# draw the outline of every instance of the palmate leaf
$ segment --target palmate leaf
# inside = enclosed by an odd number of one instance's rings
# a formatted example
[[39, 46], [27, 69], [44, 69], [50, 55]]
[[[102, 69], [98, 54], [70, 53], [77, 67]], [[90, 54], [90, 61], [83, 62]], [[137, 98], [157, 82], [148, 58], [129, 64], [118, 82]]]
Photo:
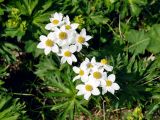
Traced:
[[140, 54], [145, 52], [145, 50], [149, 44], [150, 40], [150, 39], [142, 29], [142, 31], [130, 30], [130, 31], [126, 33], [126, 39], [127, 39], [129, 43], [131, 43], [129, 47], [127, 48], [130, 52], [135, 54], [136, 55]]
[[150, 43], [147, 48], [150, 52], [155, 53], [155, 54], [160, 52], [160, 24], [156, 24], [152, 26], [150, 32], [149, 31], [149, 36], [151, 40], [150, 39]]
[[[24, 110], [23, 112], [24, 105], [20, 104], [18, 101], [18, 99], [15, 100], [10, 97], [12, 96], [0, 95], [0, 99], [1, 97], [0, 102], [0, 120], [16, 120], [20, 118], [23, 120], [24, 117], [24, 120], [26, 118], [24, 113], [26, 112]], [[23, 117], [21, 116], [23, 115]]]
[[27, 9], [28, 15], [31, 15], [37, 4], [38, 4], [39, 0], [23, 0], [24, 4]]

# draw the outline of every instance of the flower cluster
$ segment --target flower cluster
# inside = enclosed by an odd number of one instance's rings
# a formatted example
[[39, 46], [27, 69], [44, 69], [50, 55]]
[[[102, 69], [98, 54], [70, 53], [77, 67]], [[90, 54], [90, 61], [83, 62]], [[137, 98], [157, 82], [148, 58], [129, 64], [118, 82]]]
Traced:
[[87, 57], [80, 65], [80, 67], [76, 67], [76, 66], [73, 67], [73, 71], [78, 75], [75, 77], [74, 77], [73, 81], [77, 80], [81, 80], [82, 82], [82, 84], [77, 85], [76, 88], [77, 89], [79, 90], [77, 94], [78, 95], [84, 95], [84, 99], [88, 100], [91, 95], [99, 95], [100, 93], [99, 87], [100, 88], [102, 88], [102, 94], [106, 94], [104, 93], [109, 92], [113, 94], [114, 94], [115, 90], [119, 90], [120, 88], [118, 84], [116, 83], [115, 82], [115, 76], [114, 74], [106, 75], [113, 70], [113, 67], [109, 65], [108, 64], [106, 59], [102, 59], [100, 62], [96, 62], [95, 58], [93, 57], [91, 60], [91, 62]]
[[72, 62], [77, 62], [77, 59], [74, 54], [75, 52], [79, 52], [82, 48], [83, 45], [88, 47], [90, 45], [86, 42], [92, 38], [92, 37], [86, 34], [86, 30], [84, 27], [79, 34], [76, 30], [78, 28], [78, 24], [76, 23], [72, 23], [70, 22], [70, 18], [67, 16], [63, 16], [63, 14], [62, 13], [58, 13], [56, 12], [55, 14], [51, 15], [50, 22], [45, 27], [45, 29], [49, 30], [50, 32], [47, 36], [43, 35], [40, 36], [40, 42], [37, 46], [38, 48], [43, 49], [44, 49], [44, 53], [47, 55], [51, 52], [53, 52], [57, 54], [59, 56], [61, 56], [61, 63], [65, 63], [67, 61], [71, 66], [72, 64]]

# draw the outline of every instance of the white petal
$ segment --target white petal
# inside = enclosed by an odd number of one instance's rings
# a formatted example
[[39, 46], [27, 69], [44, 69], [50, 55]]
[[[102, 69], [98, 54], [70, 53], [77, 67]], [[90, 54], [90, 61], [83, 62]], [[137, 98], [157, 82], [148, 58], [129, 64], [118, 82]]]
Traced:
[[99, 95], [100, 93], [100, 92], [98, 88], [94, 88], [92, 91], [92, 94], [95, 95]]
[[72, 29], [74, 29], [74, 30], [78, 28], [79, 24], [75, 23], [71, 24]]
[[44, 51], [46, 56], [47, 55], [50, 53], [51, 49], [52, 48], [47, 47], [47, 49], [46, 47]]
[[52, 48], [52, 52], [58, 53], [59, 51], [59, 47], [55, 44]]
[[71, 59], [72, 57], [72, 61], [77, 62], [77, 57], [76, 59], [75, 55], [72, 54]]
[[67, 59], [68, 64], [72, 65], [72, 60], [69, 56]]
[[102, 89], [102, 94], [103, 96], [106, 92], [107, 94], [107, 89], [103, 88]]
[[80, 91], [76, 94], [79, 96], [79, 95], [83, 95], [82, 91]]
[[82, 36], [86, 36], [86, 30], [87, 29], [83, 28], [80, 33]]
[[73, 82], [78, 79], [80, 79], [80, 76], [79, 75], [73, 78]]
[[113, 69], [113, 67], [109, 65], [106, 65], [104, 66], [105, 70], [110, 71], [114, 70]]
[[82, 44], [77, 44], [77, 52], [81, 51], [82, 47]]
[[76, 52], [77, 48], [76, 45], [71, 45], [70, 48], [69, 48], [72, 53]]
[[55, 36], [53, 32], [51, 32], [46, 36], [50, 39], [53, 40]]
[[48, 23], [45, 27], [46, 30], [50, 30], [55, 27], [54, 26], [52, 23]]
[[54, 18], [58, 18], [59, 16], [60, 15], [56, 12], [55, 11]]
[[75, 73], [79, 73], [80, 69], [78, 67], [74, 66], [73, 69], [73, 70]]
[[95, 57], [94, 56], [91, 60], [91, 63], [96, 63]]
[[48, 38], [46, 36], [42, 35], [39, 37], [40, 41], [44, 41], [43, 42], [47, 40]]
[[105, 80], [101, 80], [101, 85], [102, 87], [106, 87], [106, 81]]
[[113, 83], [115, 80], [115, 76], [116, 75], [112, 74], [108, 76], [108, 80], [112, 81]]
[[84, 45], [88, 47], [90, 45], [86, 42], [82, 44], [84, 44]]
[[37, 45], [37, 49], [38, 48], [44, 49], [45, 48], [45, 44], [42, 42], [41, 42]]
[[84, 96], [84, 99], [88, 100], [91, 95], [90, 91], [88, 94], [87, 92]]
[[92, 37], [88, 35], [86, 37], [86, 41], [90, 40]]
[[66, 61], [66, 58], [64, 57], [61, 58], [61, 62], [63, 65]]
[[83, 88], [84, 88], [85, 85], [81, 84], [80, 84], [76, 86], [76, 89], [81, 90]]
[[115, 91], [113, 90], [115, 89], [109, 88], [108, 91], [109, 92], [113, 94], [114, 94]]
[[82, 77], [81, 78], [82, 82], [86, 83], [87, 81], [88, 83], [89, 78], [88, 80], [88, 76], [84, 76]]
[[113, 83], [113, 85], [112, 85], [115, 90], [119, 90], [120, 88], [118, 84], [117, 83]]

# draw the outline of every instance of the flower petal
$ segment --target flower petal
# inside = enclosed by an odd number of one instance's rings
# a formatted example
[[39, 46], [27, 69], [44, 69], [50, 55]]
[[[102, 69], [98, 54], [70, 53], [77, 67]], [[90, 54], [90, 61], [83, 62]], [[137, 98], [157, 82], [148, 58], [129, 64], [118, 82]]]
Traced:
[[120, 87], [117, 83], [113, 83], [113, 85], [112, 85], [115, 90], [119, 90], [120, 88]]
[[74, 66], [73, 69], [73, 70], [75, 73], [79, 73], [80, 69], [78, 67]]
[[46, 36], [42, 35], [39, 37], [40, 41], [44, 42], [45, 41], [48, 39]]
[[53, 40], [55, 36], [53, 32], [51, 32], [46, 36], [50, 39]]
[[71, 24], [72, 29], [74, 29], [74, 30], [78, 28], [79, 24], [75, 23]]
[[75, 55], [71, 54], [73, 55], [71, 57], [72, 61], [77, 62], [77, 57], [76, 59]]
[[80, 79], [80, 78], [79, 74], [77, 77], [76, 75], [73, 79], [73, 82], [78, 79]]
[[108, 79], [113, 82], [115, 81], [115, 76], [116, 75], [112, 74], [108, 76]]
[[41, 42], [37, 45], [37, 49], [38, 48], [44, 49], [45, 48], [45, 44], [42, 42]]
[[107, 94], [107, 89], [106, 88], [102, 88], [102, 94], [103, 96], [106, 92]]
[[59, 47], [55, 44], [52, 48], [52, 52], [58, 53], [59, 51]]
[[82, 44], [77, 44], [77, 52], [81, 51], [82, 47]]
[[77, 48], [76, 45], [71, 45], [70, 48], [69, 48], [72, 53], [76, 52]]
[[48, 23], [45, 27], [46, 30], [50, 30], [55, 27], [54, 26], [52, 23]]
[[80, 33], [82, 36], [86, 36], [86, 30], [87, 29], [83, 28]]
[[68, 64], [72, 65], [72, 58], [68, 57], [70, 58], [67, 58], [67, 60]]
[[63, 65], [66, 61], [66, 58], [64, 57], [61, 58], [61, 62]]
[[50, 53], [51, 49], [52, 48], [47, 47], [47, 49], [46, 47], [44, 51], [46, 56], [47, 55]]
[[112, 88], [108, 88], [108, 92], [112, 93], [113, 95], [115, 91], [113, 88]]
[[89, 92], [84, 95], [84, 99], [88, 100], [91, 95], [91, 93]]
[[92, 94], [95, 95], [99, 95], [100, 93], [100, 92], [98, 88], [94, 88], [92, 91]]

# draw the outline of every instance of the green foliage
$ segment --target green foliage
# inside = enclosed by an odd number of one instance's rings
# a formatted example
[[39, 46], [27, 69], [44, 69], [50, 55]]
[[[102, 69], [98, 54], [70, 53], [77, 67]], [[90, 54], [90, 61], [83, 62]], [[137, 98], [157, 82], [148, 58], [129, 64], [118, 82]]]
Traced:
[[19, 103], [18, 100], [17, 98], [17, 100], [13, 100], [12, 97], [8, 96], [0, 95], [0, 118], [2, 120], [16, 120], [20, 119], [23, 120], [28, 118], [26, 117], [25, 116], [25, 111], [23, 111], [24, 105]]
[[159, 37], [160, 29], [160, 25], [158, 24], [156, 24], [152, 26], [149, 31], [145, 32], [144, 30], [139, 31], [133, 30], [129, 30], [126, 34], [126, 38], [131, 45], [127, 48], [128, 50], [136, 55], [140, 54], [144, 54], [145, 52], [145, 50], [147, 50], [155, 54], [160, 52], [160, 46], [159, 48], [160, 41], [158, 35]]
[[[111, 113], [115, 111], [124, 118], [130, 120], [135, 119], [139, 120], [144, 119], [158, 119], [158, 114], [160, 107], [160, 86], [159, 82], [160, 78], [160, 17], [159, 10], [160, 2], [156, 0], [85, 0], [12, 0], [8, 1], [0, 0], [0, 84], [0, 119], [5, 120], [28, 119], [25, 114], [26, 110], [30, 118], [35, 120], [70, 119], [70, 120], [87, 118], [94, 119], [105, 119], [106, 116], [112, 115], [107, 119], [117, 119], [116, 115]], [[50, 16], [57, 11], [70, 16], [70, 20], [79, 24], [78, 31], [85, 27], [88, 34], [94, 37], [89, 42], [89, 47], [76, 54], [78, 62], [73, 65], [79, 65], [86, 57], [91, 58], [95, 56], [98, 60], [104, 58], [108, 58], [109, 64], [113, 65], [116, 76], [116, 80], [120, 86], [120, 90], [115, 93], [115, 95], [107, 94], [103, 96], [93, 97], [88, 101], [83, 100], [83, 96], [77, 96], [77, 91], [75, 87], [79, 82], [77, 81], [73, 83], [72, 80], [75, 75], [73, 72], [72, 67], [67, 64], [61, 65], [59, 57], [54, 54], [45, 56], [42, 50], [37, 49], [40, 35], [47, 35], [48, 31], [45, 30], [45, 26], [49, 21]], [[130, 113], [123, 115], [126, 111], [120, 110], [124, 108]], [[18, 99], [26, 104], [26, 108], [23, 103], [21, 105]], [[11, 94], [14, 96], [9, 96]]]

